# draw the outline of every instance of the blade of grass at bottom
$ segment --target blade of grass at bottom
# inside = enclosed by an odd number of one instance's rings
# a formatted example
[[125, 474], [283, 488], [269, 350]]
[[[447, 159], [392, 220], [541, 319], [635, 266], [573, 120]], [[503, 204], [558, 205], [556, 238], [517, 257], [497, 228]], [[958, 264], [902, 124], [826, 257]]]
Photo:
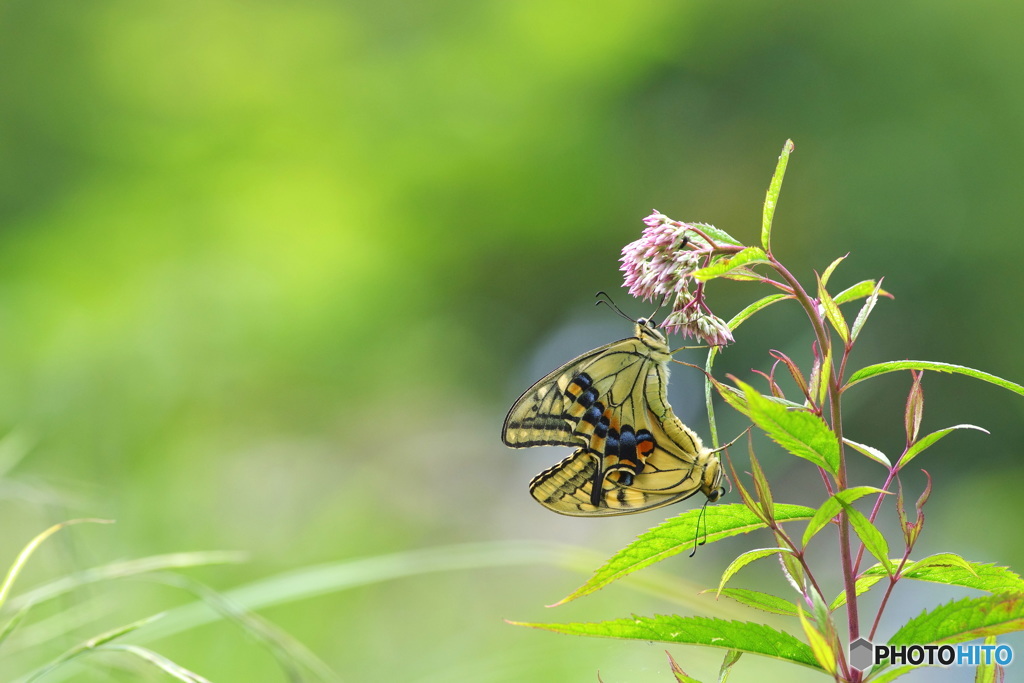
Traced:
[[33, 606], [69, 593], [83, 586], [100, 582], [128, 578], [147, 573], [167, 570], [232, 563], [241, 563], [249, 558], [245, 552], [231, 551], [198, 551], [158, 555], [101, 565], [65, 576], [27, 591], [11, 598], [8, 607], [13, 610], [19, 610], [28, 606]]
[[[559, 566], [582, 572], [588, 572], [602, 556], [591, 551], [557, 544], [530, 542], [497, 542], [445, 546], [365, 558], [350, 559], [303, 568], [267, 578], [221, 593], [222, 598], [246, 610], [257, 610], [363, 586], [431, 573], [536, 564]], [[144, 626], [131, 634], [131, 642], [138, 644], [148, 643], [222, 619], [222, 615], [211, 605], [203, 600], [166, 611], [159, 621]], [[48, 675], [46, 683], [68, 679], [61, 669]]]
[[181, 666], [175, 662], [151, 650], [137, 646], [125, 644], [106, 644], [95, 649], [97, 650], [120, 651], [129, 653], [149, 663], [177, 679], [186, 683], [211, 683], [208, 679]]
[[21, 551], [9, 569], [4, 581], [0, 586], [0, 607], [3, 606], [14, 582], [28, 560], [35, 551], [45, 540], [58, 531], [68, 526], [83, 523], [111, 524], [112, 520], [85, 518], [87, 519], [75, 519], [53, 525], [32, 539]]
[[[252, 611], [382, 582], [433, 573], [538, 564], [559, 567], [583, 574], [589, 573], [605, 556], [590, 550], [566, 545], [531, 541], [498, 542], [443, 546], [366, 558], [351, 559], [303, 568], [267, 578], [219, 594], [221, 599], [246, 610]], [[237, 553], [183, 553], [175, 556], [147, 558], [102, 567], [77, 575], [82, 581], [72, 581], [73, 577], [59, 580], [12, 600], [12, 604], [30, 595], [35, 599], [42, 600], [64, 594], [78, 586], [96, 581], [138, 575], [143, 567], [154, 569], [172, 566], [189, 566], [204, 559], [238, 560]], [[132, 643], [150, 643], [225, 618], [216, 606], [203, 599], [167, 611], [159, 621], [144, 626], [131, 634]], [[631, 588], [698, 609], [707, 608], [695, 598], [700, 586], [686, 586], [686, 582], [664, 572], [652, 571], [625, 583]], [[73, 666], [52, 671], [46, 678], [46, 683], [72, 679]], [[716, 610], [738, 618], [747, 614], [740, 609], [719, 605]]]
[[339, 679], [333, 670], [302, 643], [270, 621], [225, 599], [219, 592], [202, 583], [183, 575], [167, 572], [146, 575], [142, 578], [156, 581], [183, 589], [202, 600], [220, 613], [226, 621], [234, 623], [267, 650], [277, 661], [287, 681], [300, 681], [304, 679], [302, 668], [312, 673], [321, 681], [335, 682]]
[[[10, 653], [10, 647], [4, 643], [19, 626], [29, 612], [48, 601], [63, 596], [88, 585], [121, 579], [145, 577], [160, 571], [229, 563], [240, 563], [247, 559], [247, 554], [233, 551], [203, 551], [166, 554], [112, 563], [80, 571], [44, 584], [11, 598], [5, 606], [16, 614], [0, 629], [0, 645], [5, 645], [5, 652]], [[85, 624], [71, 614], [84, 604], [78, 601], [75, 607], [63, 608], [61, 619], [50, 627], [44, 626], [54, 620], [34, 623], [30, 629], [43, 632], [35, 635], [35, 642], [59, 637], [68, 630]], [[34, 642], [31, 636], [28, 642]]]
[[72, 648], [45, 665], [17, 679], [14, 683], [30, 683], [56, 671], [72, 660], [103, 645], [111, 642], [161, 618], [163, 614], [157, 614], [105, 632], [86, 641]]

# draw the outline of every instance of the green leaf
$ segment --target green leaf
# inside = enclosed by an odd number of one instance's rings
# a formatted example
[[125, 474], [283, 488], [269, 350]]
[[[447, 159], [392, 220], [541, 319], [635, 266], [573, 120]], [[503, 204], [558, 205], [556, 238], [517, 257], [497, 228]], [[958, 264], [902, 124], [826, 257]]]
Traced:
[[[582, 586], [571, 594], [554, 605], [560, 605], [593, 592], [620, 578], [692, 547], [697, 533], [697, 520], [700, 514], [700, 510], [690, 510], [668, 520], [639, 536], [625, 548], [617, 553]], [[706, 541], [712, 542], [766, 527], [765, 523], [756, 516], [742, 503], [710, 506], [706, 512]], [[777, 522], [809, 519], [814, 513], [814, 509], [802, 506], [780, 503], [775, 506]]]
[[897, 477], [897, 491], [895, 505], [900, 528], [903, 535], [906, 548], [911, 549], [915, 543], [919, 532], [917, 524], [920, 520], [915, 520], [915, 523], [910, 523], [905, 506], [904, 494], [901, 480]]
[[956, 430], [961, 429], [974, 429], [989, 434], [988, 430], [971, 424], [961, 424], [933, 432], [920, 439], [911, 446], [902, 457], [898, 464], [901, 469], [907, 465], [911, 460], [943, 437]]
[[906, 443], [911, 444], [917, 440], [924, 409], [924, 393], [922, 385], [923, 373], [912, 372], [912, 385], [909, 391], [904, 411], [904, 423], [906, 438]]
[[[876, 287], [875, 280], [864, 280], [844, 290], [833, 297], [837, 304], [843, 304], [854, 300], [870, 296]], [[892, 298], [892, 294], [879, 288], [879, 295]]]
[[873, 493], [884, 494], [884, 490], [869, 486], [859, 486], [839, 491], [823, 503], [818, 509], [806, 527], [801, 545], [806, 546], [814, 535], [826, 527], [831, 520], [842, 510], [843, 503], [849, 504], [862, 497]]
[[889, 644], [954, 644], [982, 637], [994, 636], [1024, 630], [1024, 593], [999, 593], [994, 595], [963, 599], [945, 604], [912, 619], [890, 638]]
[[[726, 244], [734, 246], [744, 246], [741, 242], [733, 237], [725, 231], [710, 224], [698, 223], [691, 224], [698, 228], [710, 238], [719, 244]], [[705, 241], [698, 236], [691, 240], [704, 246]]]
[[[873, 289], [870, 295], [856, 316], [851, 333], [851, 339], [855, 341], [877, 302], [878, 297], [881, 290], [881, 279]], [[838, 304], [838, 296], [836, 300]]]
[[[822, 390], [821, 373], [822, 364], [821, 360], [816, 358], [813, 362], [808, 380], [808, 392], [812, 401], [820, 405], [825, 394]], [[808, 404], [805, 408], [811, 408]]]
[[828, 394], [832, 370], [833, 351], [834, 345], [829, 345], [825, 352], [825, 356], [820, 365], [818, 377], [817, 390], [815, 398], [818, 406], [824, 406], [826, 402]]
[[746, 605], [763, 611], [788, 616], [796, 616], [797, 608], [794, 603], [774, 595], [748, 589], [724, 588], [719, 593], [724, 596]]
[[750, 419], [770, 437], [791, 454], [804, 458], [834, 474], [838, 472], [839, 458], [839, 450], [835, 435], [821, 418], [807, 411], [791, 411], [763, 396], [747, 384], [737, 380], [737, 385], [742, 389], [747, 400]]
[[851, 525], [868, 551], [873, 555], [884, 565], [890, 577], [896, 569], [888, 556], [889, 551], [887, 543], [882, 533], [860, 512], [845, 502], [840, 502], [848, 516]]
[[[917, 580], [976, 589], [994, 593], [1024, 593], [1024, 579], [1007, 567], [968, 561], [952, 553], [940, 553], [908, 564], [901, 573], [901, 577]], [[876, 565], [862, 572], [864, 577], [876, 576], [880, 578], [886, 574], [882, 566]]]
[[780, 553], [791, 553], [790, 549], [778, 547], [779, 548], [766, 548], [750, 550], [743, 553], [730, 563], [730, 564], [723, 573], [716, 595], [716, 599], [730, 578], [743, 567], [756, 560], [761, 558]]
[[757, 247], [748, 247], [729, 257], [719, 259], [710, 266], [696, 270], [692, 275], [695, 280], [705, 281], [718, 277], [737, 269], [755, 263], [767, 263], [768, 259], [763, 250]]
[[805, 615], [803, 609], [799, 609], [798, 615], [805, 634], [808, 638], [809, 643], [813, 654], [823, 670], [830, 675], [834, 675], [836, 671], [836, 659], [835, 654], [829, 645], [827, 637], [810, 622]]
[[966, 571], [976, 578], [980, 578], [978, 572], [972, 567], [970, 562], [960, 556], [953, 553], [940, 553], [923, 558], [923, 559], [916, 562], [909, 563], [900, 574], [915, 570], [923, 570], [931, 568], [943, 568], [954, 567]]
[[[864, 593], [888, 575], [881, 565], [877, 565], [880, 571], [879, 575], [863, 576], [859, 577], [855, 583], [855, 592], [858, 596]], [[829, 607], [829, 611], [834, 611], [846, 604], [847, 600], [845, 589], [833, 600]]]
[[768, 189], [766, 195], [763, 212], [761, 239], [761, 243], [765, 251], [771, 252], [771, 230], [773, 219], [790, 154], [794, 151], [795, 146], [792, 140], [787, 140], [784, 146]]
[[823, 281], [818, 277], [818, 297], [824, 311], [826, 317], [845, 343], [849, 342], [850, 336], [849, 328], [838, 306], [828, 292]]
[[[807, 583], [803, 565], [798, 561], [796, 557], [790, 554], [779, 555], [782, 561], [781, 566], [784, 576], [797, 593], [806, 593], [807, 589]], [[776, 538], [779, 539], [779, 534], [776, 532]]]
[[890, 575], [895, 571], [895, 567], [888, 557], [888, 545], [883, 535], [874, 524], [860, 512], [848, 504], [842, 503], [852, 526], [867, 550], [878, 559], [888, 571]]
[[740, 324], [751, 317], [755, 313], [779, 301], [792, 298], [791, 296], [783, 294], [773, 294], [764, 297], [754, 302], [743, 309], [738, 313], [727, 323], [730, 330], [734, 332]]
[[887, 467], [891, 468], [891, 463], [885, 454], [875, 448], [844, 438], [844, 443], [861, 453]]
[[764, 281], [764, 277], [753, 270], [748, 266], [742, 266], [734, 268], [723, 274], [719, 277], [733, 281], [737, 281], [752, 282], [750, 281], [760, 282]]
[[742, 392], [732, 387], [717, 381], [713, 378], [710, 378], [710, 383], [717, 390], [724, 401], [731, 407], [738, 412], [749, 417], [749, 408]]
[[[976, 670], [975, 683], [996, 683], [997, 680], [1002, 681], [1002, 677], [997, 678], [997, 673], [1002, 668], [992, 658], [987, 662], [982, 662]], [[997, 639], [993, 636], [985, 638], [984, 645], [993, 646], [997, 645]]]
[[847, 258], [849, 253], [834, 260], [824, 271], [820, 278], [820, 284], [823, 286], [827, 284], [832, 274], [839, 264]]
[[783, 353], [778, 351], [771, 351], [770, 355], [784, 364], [791, 375], [798, 388], [803, 395], [809, 397], [810, 393], [807, 382], [798, 366], [790, 357]]
[[727, 462], [729, 469], [729, 478], [740, 497], [742, 503], [751, 513], [765, 524], [765, 526], [770, 526], [770, 521], [765, 515], [764, 510], [758, 505], [744, 485], [741, 478], [733, 466], [730, 458]]
[[508, 622], [518, 625], [566, 634], [587, 636], [701, 645], [761, 655], [801, 665], [819, 671], [823, 670], [815, 659], [810, 647], [792, 635], [758, 623], [733, 621], [702, 617], [685, 617], [674, 615], [657, 615], [653, 617], [637, 617], [590, 623], [538, 623]]
[[[818, 630], [825, 636], [834, 652], [838, 652], [839, 641], [830, 612], [822, 597], [817, 590], [812, 590], [807, 593], [812, 602], [812, 610], [805, 613], [809, 616], [813, 617], [813, 623]], [[804, 609], [802, 605], [797, 609]]]
[[732, 668], [739, 660], [743, 653], [737, 650], [728, 650], [725, 655], [719, 672], [718, 683], [726, 683]]
[[872, 377], [891, 372], [907, 370], [928, 370], [965, 375], [991, 383], [1024, 396], [1024, 387], [986, 372], [962, 366], [946, 363], [928, 361], [908, 360], [902, 361], [891, 361], [864, 367], [852, 374], [845, 388]]
[[691, 677], [686, 674], [668, 651], [666, 651], [670, 664], [671, 671], [672, 671], [677, 683], [701, 683], [699, 680]]
[[765, 475], [751, 447], [749, 454], [755, 486], [761, 508], [764, 513], [766, 519], [770, 522], [774, 519], [774, 502], [770, 487]]

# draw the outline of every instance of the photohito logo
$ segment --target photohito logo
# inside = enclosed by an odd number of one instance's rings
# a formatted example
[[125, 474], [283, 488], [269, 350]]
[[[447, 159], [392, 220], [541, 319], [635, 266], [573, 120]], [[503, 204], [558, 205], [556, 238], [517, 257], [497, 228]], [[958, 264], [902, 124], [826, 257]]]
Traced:
[[850, 664], [855, 668], [862, 671], [886, 661], [894, 665], [912, 664], [910, 665], [975, 666], [994, 663], [1003, 666], [1009, 665], [1013, 659], [1013, 649], [1008, 645], [1003, 644], [991, 645], [978, 644], [938, 645], [898, 645], [874, 644], [864, 638], [860, 638], [850, 644], [849, 655]]

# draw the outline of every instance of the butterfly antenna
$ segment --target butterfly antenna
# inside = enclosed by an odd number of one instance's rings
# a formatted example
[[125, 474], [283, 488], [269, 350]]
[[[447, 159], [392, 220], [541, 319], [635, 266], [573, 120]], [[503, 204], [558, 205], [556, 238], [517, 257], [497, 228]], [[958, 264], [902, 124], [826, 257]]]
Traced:
[[668, 301], [669, 295], [665, 294], [650, 316], [648, 316], [648, 320], [653, 320], [662, 307], [664, 307]]
[[[707, 533], [706, 526], [706, 509], [709, 501], [706, 500], [698, 515], [697, 523], [695, 527], [694, 547], [689, 556], [692, 558], [696, 553], [698, 545], [705, 545]], [[700, 534], [700, 524], [702, 519], [704, 520], [705, 528], [705, 538], [698, 543], [698, 539]]]
[[635, 323], [636, 321], [631, 318], [615, 305], [610, 296], [605, 291], [598, 291], [595, 296], [599, 299], [595, 302], [595, 306], [603, 303], [606, 305], [619, 315], [629, 321]]

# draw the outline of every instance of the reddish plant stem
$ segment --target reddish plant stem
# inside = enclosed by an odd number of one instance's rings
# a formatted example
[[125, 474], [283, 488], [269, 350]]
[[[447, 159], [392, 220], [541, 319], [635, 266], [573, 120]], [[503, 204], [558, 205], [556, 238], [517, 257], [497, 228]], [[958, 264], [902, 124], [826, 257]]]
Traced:
[[905, 552], [903, 558], [895, 571], [893, 576], [889, 577], [889, 584], [881, 601], [874, 620], [868, 639], [873, 641], [877, 629], [879, 625], [882, 614], [887, 604], [889, 598], [909, 557], [911, 549], [908, 547]]
[[[881, 506], [885, 493], [879, 493], [868, 519], [870, 522], [874, 523]], [[899, 461], [897, 461], [897, 465], [890, 468], [889, 474], [882, 488], [884, 492], [887, 489], [898, 472], [898, 467]], [[865, 548], [862, 542], [859, 548], [854, 564], [853, 568], [855, 575], [859, 570], [859, 566], [862, 559]]]
[[[850, 526], [848, 515], [844, 510], [839, 516], [839, 543], [841, 564], [847, 601], [847, 609], [849, 640], [854, 642], [859, 636], [859, 623], [851, 547]], [[769, 254], [772, 265], [775, 270], [792, 289], [794, 295], [805, 309], [814, 330], [823, 358], [828, 356], [828, 352], [831, 347], [831, 338], [813, 301], [797, 280], [782, 264]], [[832, 420], [832, 428], [837, 438], [839, 454], [839, 467], [835, 478], [837, 490], [841, 491], [847, 489], [847, 475], [842, 433], [842, 419], [840, 407], [841, 378], [834, 370], [830, 375], [829, 383], [830, 413]], [[852, 682], [857, 683], [861, 680], [860, 672], [854, 671], [849, 674]]]

